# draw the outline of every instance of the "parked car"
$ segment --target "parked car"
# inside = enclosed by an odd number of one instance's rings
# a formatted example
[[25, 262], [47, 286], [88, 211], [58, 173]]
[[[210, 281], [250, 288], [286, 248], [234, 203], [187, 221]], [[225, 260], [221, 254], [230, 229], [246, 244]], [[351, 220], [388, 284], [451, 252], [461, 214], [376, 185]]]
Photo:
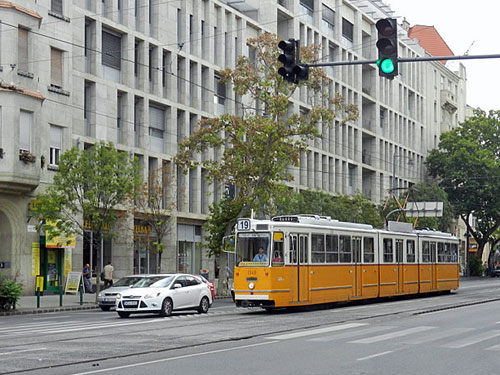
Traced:
[[215, 300], [215, 289], [214, 284], [204, 277], [205, 276], [199, 275], [193, 275], [198, 277], [202, 280], [201, 281], [208, 285], [211, 292], [212, 298], [212, 300]]
[[497, 266], [495, 267], [491, 270], [490, 276], [491, 274], [491, 277], [500, 277], [500, 266]]
[[171, 274], [167, 275], [146, 277], [128, 289], [118, 293], [116, 303], [116, 311], [121, 318], [128, 318], [130, 314], [143, 313], [156, 313], [163, 317], [171, 315], [174, 310], [196, 310], [200, 313], [207, 313], [213, 301], [211, 292], [209, 286], [203, 282], [197, 276], [186, 274]]
[[100, 308], [104, 311], [108, 311], [116, 305], [116, 295], [120, 292], [125, 290], [129, 288], [134, 284], [146, 277], [151, 275], [146, 275], [131, 275], [120, 278], [118, 281], [114, 282], [113, 286], [104, 290], [99, 293], [98, 298], [98, 303]]

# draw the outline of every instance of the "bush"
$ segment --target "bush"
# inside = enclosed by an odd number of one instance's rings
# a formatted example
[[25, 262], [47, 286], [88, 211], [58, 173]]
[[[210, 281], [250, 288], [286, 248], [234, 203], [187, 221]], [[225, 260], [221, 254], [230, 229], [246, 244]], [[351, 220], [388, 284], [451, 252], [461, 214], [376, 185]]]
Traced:
[[481, 260], [478, 256], [474, 254], [470, 254], [469, 257], [469, 264], [470, 276], [483, 276], [484, 274], [485, 269], [483, 265], [482, 264]]
[[0, 310], [8, 310], [14, 307], [16, 303], [19, 299], [23, 292], [23, 286], [14, 280], [8, 279], [0, 279]]

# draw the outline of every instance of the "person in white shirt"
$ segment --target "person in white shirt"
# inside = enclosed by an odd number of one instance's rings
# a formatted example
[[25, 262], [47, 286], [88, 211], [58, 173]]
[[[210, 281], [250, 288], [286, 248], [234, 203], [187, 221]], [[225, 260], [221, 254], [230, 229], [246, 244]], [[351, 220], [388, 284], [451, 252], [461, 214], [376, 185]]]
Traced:
[[106, 266], [105, 266], [103, 270], [104, 278], [104, 288], [107, 288], [113, 286], [113, 275], [114, 267], [112, 266], [110, 260]]

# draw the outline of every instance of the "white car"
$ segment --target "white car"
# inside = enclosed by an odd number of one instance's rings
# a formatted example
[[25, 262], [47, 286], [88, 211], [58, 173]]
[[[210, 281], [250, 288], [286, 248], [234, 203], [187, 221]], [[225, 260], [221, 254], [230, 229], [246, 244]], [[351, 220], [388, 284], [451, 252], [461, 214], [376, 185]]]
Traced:
[[202, 282], [198, 277], [187, 274], [171, 274], [167, 275], [158, 275], [146, 277], [141, 280], [130, 288], [117, 294], [116, 299], [116, 311], [121, 318], [126, 318], [135, 313], [157, 313], [161, 316], [170, 316], [174, 310], [188, 310], [192, 309], [196, 310], [200, 313], [207, 313], [212, 303], [212, 296], [208, 285]]

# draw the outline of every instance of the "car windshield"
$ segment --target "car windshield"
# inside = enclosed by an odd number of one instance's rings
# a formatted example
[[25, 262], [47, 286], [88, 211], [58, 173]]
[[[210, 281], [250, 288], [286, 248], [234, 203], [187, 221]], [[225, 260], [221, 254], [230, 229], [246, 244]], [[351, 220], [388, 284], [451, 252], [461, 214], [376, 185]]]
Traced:
[[125, 277], [120, 279], [112, 285], [115, 287], [126, 287], [134, 285], [136, 283], [142, 279], [144, 278], [142, 277]]
[[136, 288], [157, 287], [164, 287], [163, 283], [165, 282], [165, 279], [170, 279], [167, 284], [170, 284], [172, 276], [152, 276], [150, 277], [146, 277], [141, 280], [132, 286], [132, 288]]

